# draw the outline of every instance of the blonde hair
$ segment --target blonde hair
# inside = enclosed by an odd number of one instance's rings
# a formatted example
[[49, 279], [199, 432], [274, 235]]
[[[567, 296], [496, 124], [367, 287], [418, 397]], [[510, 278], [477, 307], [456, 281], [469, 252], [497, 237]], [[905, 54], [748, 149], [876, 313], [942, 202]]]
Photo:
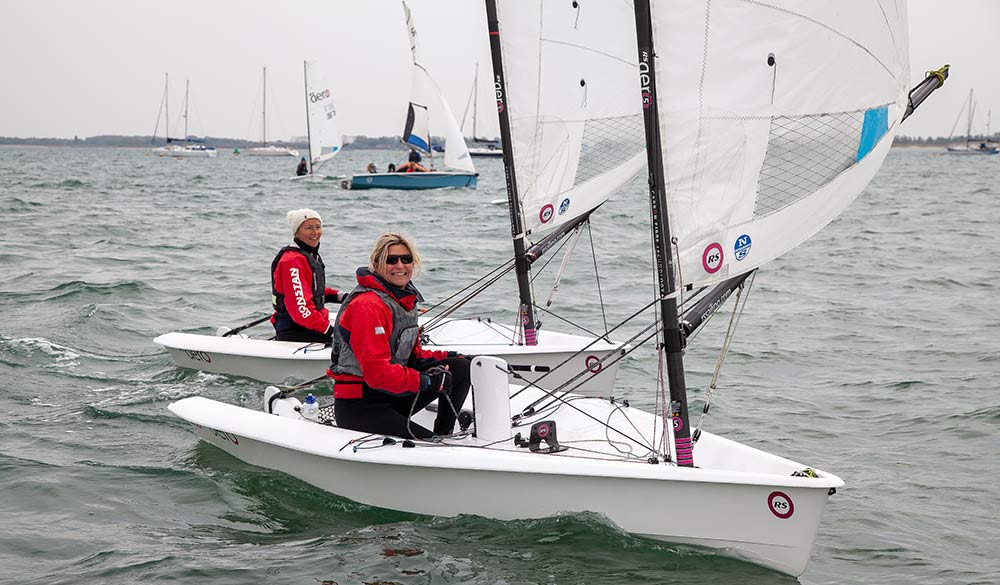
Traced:
[[411, 239], [404, 234], [392, 232], [386, 232], [379, 236], [370, 255], [369, 268], [373, 273], [380, 274], [381, 268], [385, 267], [389, 248], [394, 245], [402, 245], [406, 246], [413, 257], [413, 276], [419, 274], [422, 264], [421, 258], [417, 249]]

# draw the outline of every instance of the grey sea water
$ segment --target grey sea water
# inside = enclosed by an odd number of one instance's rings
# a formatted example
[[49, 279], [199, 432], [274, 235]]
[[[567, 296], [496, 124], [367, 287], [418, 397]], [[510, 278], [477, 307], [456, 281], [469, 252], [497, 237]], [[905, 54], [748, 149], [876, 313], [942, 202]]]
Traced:
[[[322, 212], [326, 226], [322, 249], [333, 286], [347, 287], [379, 231], [398, 228], [417, 238], [427, 265], [417, 282], [431, 305], [508, 259], [511, 249], [506, 206], [490, 203], [505, 196], [500, 161], [480, 161], [480, 190], [417, 193], [342, 191], [334, 180], [311, 186], [289, 182], [296, 160], [221, 156], [214, 160], [157, 159], [142, 149], [2, 148], [0, 160], [0, 583], [36, 584], [177, 583], [367, 583], [793, 583], [796, 579], [699, 549], [628, 536], [596, 515], [567, 515], [535, 521], [500, 522], [477, 517], [433, 518], [374, 508], [334, 496], [282, 474], [244, 464], [201, 442], [165, 408], [173, 400], [196, 394], [257, 407], [263, 383], [178, 369], [151, 339], [171, 329], [205, 333], [250, 321], [268, 310], [268, 262], [289, 236], [283, 213], [306, 205]], [[1000, 583], [1000, 267], [996, 234], [1000, 221], [1000, 157], [950, 157], [933, 151], [894, 150], [869, 188], [836, 222], [759, 272], [705, 423], [705, 429], [840, 475], [848, 484], [831, 498], [803, 583], [938, 584]], [[595, 331], [618, 322], [653, 298], [646, 189], [636, 181], [595, 214], [592, 237], [598, 275], [584, 235], [542, 327], [572, 331], [566, 319]], [[713, 370], [728, 315], [721, 313], [692, 343], [685, 360], [696, 414]], [[651, 349], [641, 348], [621, 368], [617, 395], [650, 407], [656, 366]], [[514, 284], [506, 281], [466, 306], [464, 314], [512, 320]], [[346, 151], [325, 170], [329, 175], [397, 161], [398, 153]], [[552, 282], [551, 266], [533, 285], [544, 300]], [[651, 501], [651, 507], [691, 506], [691, 502]]]

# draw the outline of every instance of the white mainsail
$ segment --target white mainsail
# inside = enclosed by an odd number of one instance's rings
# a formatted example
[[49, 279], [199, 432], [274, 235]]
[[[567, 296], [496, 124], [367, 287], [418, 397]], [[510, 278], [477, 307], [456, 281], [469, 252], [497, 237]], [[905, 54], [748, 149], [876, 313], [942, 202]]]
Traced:
[[342, 137], [338, 129], [336, 108], [330, 83], [318, 61], [307, 61], [305, 65], [307, 109], [309, 120], [309, 146], [310, 158], [313, 165], [317, 165], [335, 156], [342, 147]]
[[507, 95], [502, 97], [509, 108], [513, 161], [525, 232], [551, 229], [595, 208], [645, 166], [645, 142], [641, 104], [639, 97], [634, 13], [631, 4], [622, 2], [532, 2], [510, 0], [497, 3]]
[[424, 66], [418, 52], [417, 34], [410, 9], [403, 3], [412, 59], [411, 95], [402, 140], [409, 145], [429, 153], [432, 149], [430, 134], [430, 106], [436, 102], [440, 110], [445, 132], [445, 166], [473, 173], [475, 169], [459, 126], [439, 89]]
[[656, 95], [671, 235], [677, 240], [682, 284], [699, 286], [750, 271], [801, 243], [839, 215], [860, 193], [877, 171], [891, 144], [906, 105], [909, 66], [905, 3], [846, 0], [834, 3], [793, 0], [671, 0], [651, 3], [657, 78]]

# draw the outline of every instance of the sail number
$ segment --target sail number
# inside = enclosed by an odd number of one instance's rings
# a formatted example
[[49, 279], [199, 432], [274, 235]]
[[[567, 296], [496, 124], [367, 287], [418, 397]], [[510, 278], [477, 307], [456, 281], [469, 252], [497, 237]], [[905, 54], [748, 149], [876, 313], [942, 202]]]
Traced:
[[200, 351], [187, 350], [183, 350], [186, 355], [190, 359], [194, 361], [199, 361], [207, 363], [211, 363], [212, 359], [210, 355], [206, 352]]
[[788, 519], [794, 514], [794, 505], [790, 497], [782, 491], [774, 491], [768, 495], [768, 505], [771, 512], [777, 517], [781, 519]]

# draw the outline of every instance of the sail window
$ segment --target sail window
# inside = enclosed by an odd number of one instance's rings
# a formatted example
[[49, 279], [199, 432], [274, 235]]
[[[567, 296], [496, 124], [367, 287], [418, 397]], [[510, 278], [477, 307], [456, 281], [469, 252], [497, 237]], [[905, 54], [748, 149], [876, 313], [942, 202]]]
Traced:
[[582, 140], [580, 156], [574, 180], [574, 187], [623, 165], [645, 149], [643, 117], [640, 113], [625, 116], [586, 120]]
[[862, 131], [866, 117], [866, 110], [787, 117], [776, 117], [772, 119], [767, 150], [758, 182], [756, 205], [754, 211], [754, 219], [774, 213], [800, 200], [821, 188], [859, 160]]

